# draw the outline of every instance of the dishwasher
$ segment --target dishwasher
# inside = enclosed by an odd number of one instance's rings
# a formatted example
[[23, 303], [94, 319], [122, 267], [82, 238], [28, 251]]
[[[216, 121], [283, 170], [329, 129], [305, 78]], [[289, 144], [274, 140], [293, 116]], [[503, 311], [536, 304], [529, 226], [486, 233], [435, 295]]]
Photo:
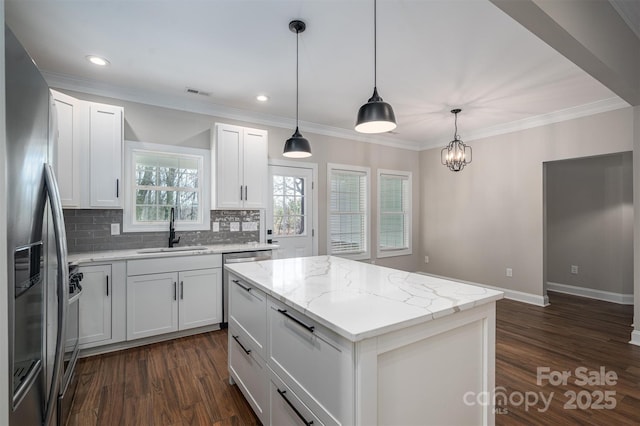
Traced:
[[[241, 263], [248, 262], [268, 260], [272, 259], [272, 250], [267, 250], [251, 251], [228, 253], [223, 253], [222, 258], [223, 266], [227, 264]], [[227, 270], [223, 268], [223, 287], [222, 291], [223, 311], [223, 321], [220, 325], [221, 328], [226, 328], [228, 324], [229, 288], [229, 274]]]

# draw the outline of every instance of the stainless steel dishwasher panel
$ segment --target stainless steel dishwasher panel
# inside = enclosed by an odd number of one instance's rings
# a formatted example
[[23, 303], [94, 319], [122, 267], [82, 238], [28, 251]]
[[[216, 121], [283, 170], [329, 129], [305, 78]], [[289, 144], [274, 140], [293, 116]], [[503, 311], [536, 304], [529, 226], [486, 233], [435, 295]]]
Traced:
[[[222, 253], [222, 259], [223, 265], [229, 264], [268, 260], [272, 259], [272, 250], [260, 250], [256, 251], [252, 251], [228, 253]], [[228, 324], [229, 288], [229, 273], [223, 268], [223, 287], [222, 291], [223, 311], [223, 321], [220, 325], [221, 328], [226, 328]]]

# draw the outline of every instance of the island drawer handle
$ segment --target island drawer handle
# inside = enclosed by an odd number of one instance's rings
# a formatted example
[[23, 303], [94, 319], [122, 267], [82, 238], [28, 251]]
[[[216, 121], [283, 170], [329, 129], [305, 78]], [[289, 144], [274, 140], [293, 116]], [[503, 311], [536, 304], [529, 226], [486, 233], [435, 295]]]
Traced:
[[315, 326], [310, 326], [304, 323], [288, 313], [287, 310], [277, 309], [279, 313], [280, 313], [292, 320], [309, 331], [313, 333], [315, 328]]
[[243, 289], [247, 291], [251, 291], [252, 289], [253, 288], [244, 285], [239, 282], [239, 280], [231, 280]]
[[304, 417], [285, 395], [286, 391], [282, 391], [278, 388], [277, 387], [277, 391], [279, 394], [285, 401], [289, 406], [302, 421], [306, 426], [310, 426], [314, 424], [314, 422], [312, 421], [307, 421]]
[[247, 355], [251, 353], [251, 350], [246, 349], [242, 343], [239, 340], [238, 336], [232, 335], [233, 339], [237, 342]]

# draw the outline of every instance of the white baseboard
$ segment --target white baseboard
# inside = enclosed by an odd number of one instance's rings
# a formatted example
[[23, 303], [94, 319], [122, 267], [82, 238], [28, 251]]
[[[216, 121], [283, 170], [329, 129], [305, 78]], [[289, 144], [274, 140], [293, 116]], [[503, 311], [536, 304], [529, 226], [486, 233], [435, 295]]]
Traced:
[[547, 282], [547, 290], [567, 294], [594, 299], [626, 305], [634, 305], [634, 294], [623, 294], [588, 288], [574, 286], [551, 282]]
[[543, 296], [507, 289], [484, 284], [457, 279], [424, 272], [415, 272], [419, 274], [450, 280], [462, 283], [491, 289], [503, 292], [506, 299], [508, 299], [543, 307], [549, 305], [548, 296]]
[[631, 341], [628, 343], [633, 344], [639, 346], [640, 346], [640, 331], [638, 330], [634, 330], [631, 335]]

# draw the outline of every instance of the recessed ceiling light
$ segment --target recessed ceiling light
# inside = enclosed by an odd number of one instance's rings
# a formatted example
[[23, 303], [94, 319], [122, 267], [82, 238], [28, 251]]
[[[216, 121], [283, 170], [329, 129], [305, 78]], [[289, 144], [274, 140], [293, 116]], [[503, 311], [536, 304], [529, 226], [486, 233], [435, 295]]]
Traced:
[[106, 59], [101, 57], [92, 55], [88, 55], [87, 57], [86, 55], [86, 59], [93, 64], [99, 66], [105, 66], [109, 65], [110, 62]]
[[269, 100], [268, 96], [264, 95], [257, 95], [256, 98], [257, 101], [261, 102], [265, 102]]

